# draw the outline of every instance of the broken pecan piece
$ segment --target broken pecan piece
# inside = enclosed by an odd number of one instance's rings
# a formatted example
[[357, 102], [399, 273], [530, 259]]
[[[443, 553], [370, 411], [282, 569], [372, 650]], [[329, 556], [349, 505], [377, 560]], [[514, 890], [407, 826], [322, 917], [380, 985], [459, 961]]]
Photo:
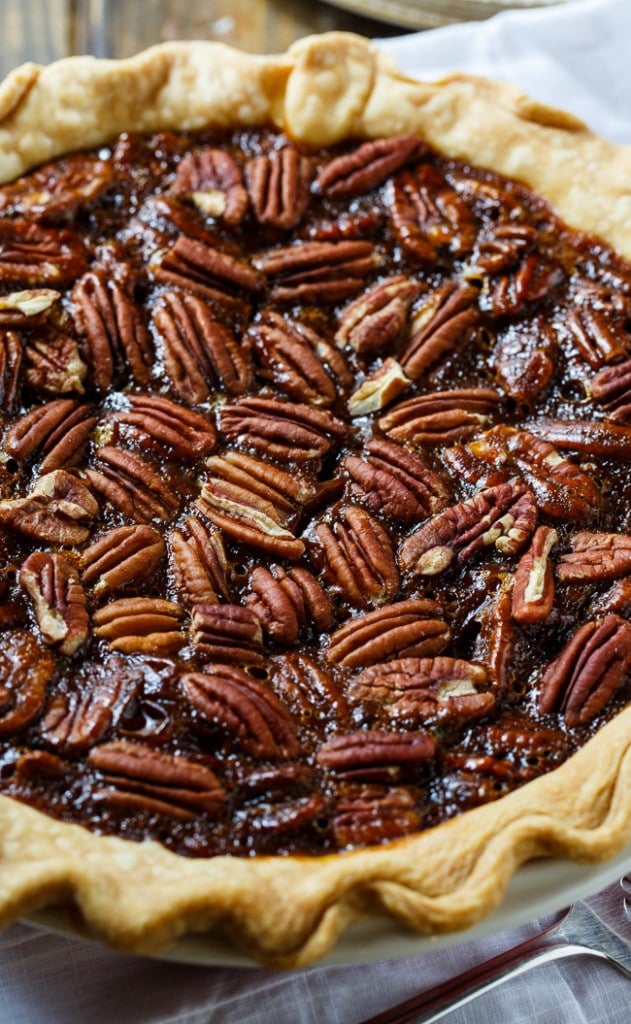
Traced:
[[424, 264], [434, 265], [442, 252], [448, 251], [454, 256], [463, 256], [472, 249], [476, 235], [475, 221], [468, 207], [457, 193], [440, 174], [428, 164], [420, 163], [414, 168], [400, 172], [393, 180], [390, 202], [390, 215], [395, 235], [404, 250]]
[[415, 136], [395, 136], [366, 142], [351, 151], [330, 161], [320, 171], [316, 180], [316, 190], [320, 193], [328, 196], [345, 198], [362, 194], [380, 184], [406, 164], [423, 157], [427, 151], [427, 145]]
[[108, 641], [111, 648], [122, 653], [141, 653], [152, 654], [174, 652], [184, 645], [185, 638], [179, 630], [180, 621], [183, 616], [183, 610], [179, 604], [159, 598], [145, 597], [120, 598], [105, 605], [95, 612], [93, 618], [95, 636]]
[[0, 410], [8, 415], [15, 411], [20, 384], [20, 378], [23, 359], [23, 350], [18, 334], [13, 331], [3, 331], [0, 335]]
[[[469, 443], [468, 448], [476, 457], [489, 463], [495, 468], [504, 467], [520, 473], [535, 495], [537, 506], [547, 515], [561, 520], [590, 518], [602, 503], [602, 496], [594, 481], [584, 472], [557, 451], [553, 444], [529, 432], [504, 425], [498, 425], [487, 432], [479, 439]], [[537, 426], [538, 435], [543, 432], [538, 421]]]
[[0, 648], [0, 736], [11, 736], [33, 720], [39, 713], [44, 703], [47, 686], [55, 671], [55, 662], [51, 653], [37, 641], [31, 633], [19, 631], [3, 635], [2, 644]]
[[43, 288], [23, 290], [0, 296], [0, 327], [5, 328], [20, 328], [31, 327], [40, 322], [52, 307], [61, 297], [61, 292], [50, 289]]
[[218, 531], [207, 529], [197, 518], [191, 517], [184, 521], [183, 528], [172, 530], [168, 537], [171, 559], [171, 568], [176, 590], [183, 605], [189, 609], [196, 605], [209, 605], [219, 603], [219, 599], [229, 602], [230, 598], [226, 580], [227, 560], [221, 535]]
[[370, 373], [356, 391], [351, 396], [348, 403], [348, 410], [352, 418], [369, 415], [384, 408], [394, 400], [410, 386], [412, 381], [404, 372], [399, 363], [393, 357], [387, 357], [378, 369]]
[[117, 724], [129, 703], [137, 697], [138, 682], [129, 671], [127, 662], [118, 656], [110, 656], [102, 664], [86, 663], [80, 667], [74, 677], [76, 681], [73, 688], [53, 694], [47, 704], [40, 729], [47, 743], [64, 750], [80, 753], [88, 750], [102, 739], [106, 732]]
[[31, 221], [2, 217], [0, 221], [0, 282], [4, 285], [20, 285], [32, 288], [50, 285], [59, 286], [71, 283], [85, 268], [87, 255], [82, 237], [76, 232], [65, 229], [47, 228]]
[[610, 421], [631, 427], [631, 358], [623, 362], [601, 369], [586, 386], [589, 396], [597, 402], [607, 410], [607, 417]]
[[529, 322], [521, 322], [517, 325], [511, 324], [498, 338], [493, 349], [492, 359], [498, 377], [504, 391], [519, 404], [531, 404], [550, 382], [557, 362], [558, 344], [556, 336], [547, 322], [543, 317], [538, 317]]
[[88, 755], [88, 762], [102, 772], [104, 779], [114, 790], [102, 789], [95, 794], [98, 798], [116, 807], [122, 812], [146, 811], [151, 814], [162, 814], [182, 820], [191, 820], [203, 813], [218, 818], [224, 809], [225, 791], [212, 771], [204, 765], [190, 761], [178, 755], [154, 750], [148, 746], [126, 741], [114, 741], [96, 746]]
[[147, 385], [150, 380], [154, 356], [150, 336], [142, 320], [140, 311], [126, 290], [115, 278], [93, 269], [76, 282], [72, 292], [72, 308], [76, 329], [84, 340], [85, 352], [95, 388], [99, 391], [106, 391], [111, 385], [115, 377], [125, 366], [129, 367], [133, 380], [142, 385]]
[[287, 145], [279, 150], [273, 150], [268, 154], [260, 154], [249, 160], [245, 167], [245, 178], [252, 207], [257, 220], [264, 225], [281, 229], [293, 228], [300, 220], [308, 205], [311, 174], [310, 162], [294, 145]]
[[134, 453], [123, 451], [113, 446], [103, 446], [95, 452], [99, 468], [86, 470], [86, 475], [94, 490], [102, 495], [110, 504], [124, 515], [137, 522], [148, 522], [156, 518], [167, 522], [179, 506], [179, 499], [163, 475], [147, 461]]
[[413, 380], [417, 380], [430, 368], [456, 350], [460, 351], [472, 337], [480, 321], [476, 290], [468, 285], [459, 285], [454, 282], [448, 282], [431, 293], [414, 312], [411, 325], [411, 336], [399, 360], [404, 373]]
[[[534, 534], [529, 548], [521, 557], [516, 570], [512, 594], [512, 617], [521, 624], [531, 624], [546, 621], [552, 609], [554, 600], [554, 580], [550, 555], [551, 550], [558, 541], [557, 532], [553, 528], [543, 525], [538, 527]], [[631, 568], [631, 543], [630, 545], [630, 563]]]
[[321, 746], [316, 755], [317, 764], [347, 778], [359, 781], [396, 783], [400, 779], [414, 773], [421, 766], [433, 760], [436, 749], [436, 741], [429, 732], [395, 732], [372, 730], [365, 730], [336, 736]]
[[399, 562], [405, 571], [423, 575], [436, 575], [448, 567], [456, 555], [459, 562], [464, 562], [482, 548], [493, 544], [501, 553], [514, 554], [524, 546], [535, 528], [537, 512], [532, 493], [520, 483], [513, 482], [486, 489], [464, 502], [445, 509], [405, 540], [399, 550]]
[[188, 402], [200, 403], [209, 398], [218, 386], [232, 395], [242, 394], [250, 385], [252, 374], [250, 357], [229, 328], [215, 319], [212, 308], [199, 297], [169, 290], [162, 295], [154, 314], [155, 326], [162, 340], [166, 371], [179, 397]]
[[564, 280], [565, 272], [559, 263], [538, 253], [526, 256], [515, 269], [493, 276], [486, 277], [480, 300], [480, 307], [487, 315], [497, 318], [520, 316], [531, 305], [546, 297]]
[[401, 658], [430, 656], [438, 653], [446, 646], [452, 636], [449, 627], [442, 617], [443, 609], [439, 602], [422, 598], [399, 602], [364, 614], [348, 621], [331, 635], [327, 656], [329, 661], [351, 668], [368, 666], [387, 661], [394, 656]]
[[251, 609], [234, 604], [201, 604], [193, 606], [191, 616], [191, 632], [192, 644], [200, 654], [214, 660], [242, 665], [260, 665], [264, 663], [263, 646], [263, 635], [260, 620]]
[[515, 675], [514, 665], [515, 645], [515, 626], [512, 614], [512, 600], [510, 590], [503, 579], [496, 591], [490, 594], [479, 610], [475, 614], [474, 619], [479, 625], [479, 631], [472, 649], [472, 658], [483, 663], [491, 680], [499, 692], [507, 701], [523, 697], [526, 688], [523, 680]]
[[335, 343], [341, 348], [348, 345], [359, 353], [376, 353], [387, 345], [393, 345], [403, 333], [408, 323], [408, 314], [412, 303], [422, 291], [421, 283], [413, 280], [405, 275], [401, 274], [389, 277], [375, 285], [344, 308], [339, 317], [339, 326], [335, 336]]
[[612, 580], [631, 574], [631, 535], [623, 533], [594, 533], [586, 531], [579, 531], [571, 536], [571, 552], [562, 555], [556, 570], [558, 579], [562, 583], [579, 581]]
[[239, 225], [245, 215], [248, 205], [248, 198], [240, 169], [230, 154], [218, 148], [204, 147], [193, 152], [182, 158], [178, 165], [172, 191], [189, 197], [198, 209], [204, 214], [222, 219], [231, 226]]
[[260, 320], [250, 328], [249, 335], [253, 343], [254, 351], [262, 368], [259, 372], [261, 376], [272, 380], [278, 389], [297, 401], [317, 406], [328, 407], [334, 403], [340, 390], [350, 386], [353, 379], [344, 356], [327, 341], [304, 323], [284, 317], [273, 310], [265, 310]]
[[123, 588], [136, 586], [143, 583], [153, 575], [165, 553], [165, 545], [159, 533], [149, 525], [126, 525], [108, 531], [81, 552], [79, 563], [81, 570], [81, 582], [86, 586], [94, 584], [94, 595], [114, 592]]
[[33, 601], [38, 625], [42, 638], [47, 645], [57, 647], [61, 654], [68, 656], [75, 654], [86, 642], [89, 636], [89, 619], [86, 596], [73, 561], [66, 555], [58, 553], [33, 552], [23, 563], [18, 576], [20, 584], [29, 594]]
[[19, 462], [27, 461], [39, 450], [44, 457], [40, 466], [40, 472], [45, 473], [70, 466], [79, 462], [87, 446], [88, 439], [96, 424], [96, 417], [90, 415], [90, 406], [80, 405], [73, 399], [59, 399], [36, 407], [16, 421], [7, 433], [4, 442], [6, 451]]
[[329, 451], [334, 441], [344, 441], [348, 432], [347, 426], [327, 410], [314, 408], [306, 404], [258, 397], [244, 399], [236, 405], [224, 405], [220, 412], [220, 429], [225, 436], [262, 454], [285, 461], [306, 462], [319, 459]]
[[269, 250], [255, 258], [254, 264], [274, 282], [269, 296], [272, 302], [285, 303], [335, 303], [347, 298], [361, 290], [368, 275], [381, 264], [382, 258], [370, 241], [341, 241], [332, 242], [310, 241]]
[[379, 439], [373, 439], [367, 443], [367, 457], [345, 456], [339, 465], [351, 479], [350, 493], [354, 496], [360, 495], [364, 497], [364, 504], [369, 510], [389, 516], [403, 524], [416, 522], [444, 507], [448, 499], [448, 489], [441, 477], [429, 468], [419, 456], [410, 452], [401, 445]]
[[[380, 523], [364, 510], [355, 506], [348, 506], [341, 509], [333, 525], [321, 522], [316, 525], [315, 532], [324, 560], [324, 575], [339, 591], [344, 599], [357, 608], [365, 608], [372, 603], [380, 604], [393, 599], [399, 585], [399, 577], [389, 536]], [[314, 551], [314, 558], [318, 561], [319, 553]]]
[[209, 722], [217, 726], [244, 750], [257, 757], [273, 760], [283, 757], [294, 757], [299, 751], [295, 724], [288, 710], [268, 687], [238, 667], [221, 664], [209, 665], [205, 673], [185, 673], [181, 679], [182, 689], [193, 707]]
[[181, 461], [192, 462], [212, 451], [216, 442], [216, 429], [213, 422], [207, 415], [203, 415], [161, 396], [148, 394], [129, 394], [127, 398], [130, 408], [116, 410], [109, 418], [116, 423], [131, 429], [140, 447], [151, 449]]
[[567, 321], [573, 342], [583, 358], [592, 368], [597, 370], [607, 364], [626, 359], [628, 351], [621, 339], [623, 318], [616, 316], [613, 310], [595, 301], [595, 296], [588, 290], [578, 296], [578, 304], [568, 312]]
[[545, 671], [541, 680], [539, 698], [539, 710], [544, 714], [558, 711], [562, 713], [568, 726], [573, 727], [586, 723], [603, 710], [616, 692], [624, 685], [631, 667], [631, 623], [614, 614], [610, 614], [601, 619], [588, 622], [581, 626]]
[[56, 470], [39, 478], [32, 490], [25, 498], [0, 500], [0, 524], [8, 525], [25, 535], [38, 541], [67, 546], [84, 543], [89, 536], [89, 528], [86, 523], [98, 514], [98, 505], [87, 487], [78, 479], [64, 470]]
[[435, 445], [449, 444], [472, 436], [488, 423], [489, 416], [495, 411], [501, 402], [501, 396], [492, 388], [468, 388], [433, 392], [401, 402], [378, 420], [379, 427], [388, 435], [398, 441], [409, 441], [416, 445]]
[[307, 569], [294, 566], [286, 572], [280, 565], [273, 565], [268, 569], [262, 566], [255, 567], [251, 574], [249, 583], [252, 593], [245, 598], [245, 602], [261, 622], [264, 630], [272, 640], [287, 645], [296, 644], [302, 630], [313, 624], [318, 633], [326, 632], [331, 628], [333, 616], [331, 604], [324, 590]]
[[62, 395], [71, 393], [84, 394], [88, 369], [80, 354], [77, 342], [72, 336], [56, 329], [51, 329], [28, 339], [24, 349], [25, 379], [30, 387], [53, 394]]
[[463, 723], [484, 716], [492, 710], [495, 704], [495, 697], [482, 689], [487, 683], [487, 674], [482, 666], [464, 660], [447, 657], [411, 657], [407, 656], [364, 669], [349, 683], [347, 694], [351, 704], [369, 703], [384, 707], [391, 717], [397, 719], [409, 719], [426, 725], [449, 722]]

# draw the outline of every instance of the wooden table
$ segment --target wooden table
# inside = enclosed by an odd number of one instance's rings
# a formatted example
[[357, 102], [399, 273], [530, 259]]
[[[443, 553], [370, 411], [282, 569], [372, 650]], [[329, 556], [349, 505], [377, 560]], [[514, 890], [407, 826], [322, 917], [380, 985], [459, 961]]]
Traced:
[[152, 44], [167, 40], [196, 38], [218, 40], [252, 52], [283, 52], [292, 41], [305, 34], [340, 29], [375, 37], [399, 34], [404, 31], [370, 19], [355, 16], [318, 0], [143, 0], [0, 0], [0, 76], [27, 60], [44, 63], [69, 54], [90, 53], [100, 57], [126, 57]]

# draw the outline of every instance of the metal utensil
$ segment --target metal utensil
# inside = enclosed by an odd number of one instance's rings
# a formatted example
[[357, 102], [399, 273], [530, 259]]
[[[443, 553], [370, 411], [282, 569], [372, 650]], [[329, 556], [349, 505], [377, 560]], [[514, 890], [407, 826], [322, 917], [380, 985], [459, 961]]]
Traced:
[[452, 979], [448, 991], [443, 983], [360, 1023], [365, 1024], [429, 1024], [494, 988], [542, 964], [574, 956], [590, 956], [605, 960], [631, 979], [631, 874], [623, 877], [617, 885], [585, 901], [578, 901], [560, 914], [547, 929], [528, 940]]

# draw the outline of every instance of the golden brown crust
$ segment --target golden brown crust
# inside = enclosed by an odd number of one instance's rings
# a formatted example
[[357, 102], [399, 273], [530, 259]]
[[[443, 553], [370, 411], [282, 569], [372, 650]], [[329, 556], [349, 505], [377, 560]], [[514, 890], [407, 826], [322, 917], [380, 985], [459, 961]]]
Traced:
[[[140, 844], [94, 836], [81, 827], [60, 823], [10, 799], [0, 798], [0, 922], [7, 924], [30, 910], [60, 900], [75, 902], [91, 933], [122, 949], [154, 951], [189, 930], [225, 933], [259, 962], [278, 967], [302, 966], [325, 953], [348, 923], [366, 914], [385, 913], [420, 931], [447, 931], [472, 925], [497, 905], [514, 870], [529, 857], [551, 855], [592, 862], [610, 857], [631, 840], [631, 707], [609, 724], [566, 765], [496, 802], [467, 813], [438, 828], [383, 847], [318, 858], [282, 858], [186, 860], [153, 843]], [[121, 63], [74, 57], [42, 69], [31, 65], [18, 69], [0, 87], [0, 180], [7, 181], [37, 163], [73, 149], [98, 145], [120, 131], [275, 123], [300, 140], [322, 146], [346, 137], [418, 132], [442, 151], [523, 181], [547, 197], [571, 226], [596, 234], [631, 258], [631, 150], [598, 139], [574, 118], [531, 101], [515, 89], [477, 78], [456, 75], [438, 84], [422, 84], [401, 76], [377, 50], [359, 37], [335, 34], [300, 41], [285, 56], [265, 58], [243, 55], [217, 43], [164, 44]]]

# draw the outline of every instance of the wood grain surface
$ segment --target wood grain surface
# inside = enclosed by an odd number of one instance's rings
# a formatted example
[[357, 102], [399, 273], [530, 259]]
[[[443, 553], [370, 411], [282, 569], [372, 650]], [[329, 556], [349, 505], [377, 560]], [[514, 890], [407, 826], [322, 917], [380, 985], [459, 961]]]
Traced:
[[88, 53], [101, 57], [126, 57], [152, 44], [167, 40], [200, 38], [218, 40], [252, 52], [267, 53], [284, 51], [292, 41], [306, 34], [337, 29], [356, 32], [373, 37], [399, 34], [402, 30], [366, 18], [358, 17], [318, 0], [0, 0], [0, 76], [27, 60], [44, 63], [69, 54]]

